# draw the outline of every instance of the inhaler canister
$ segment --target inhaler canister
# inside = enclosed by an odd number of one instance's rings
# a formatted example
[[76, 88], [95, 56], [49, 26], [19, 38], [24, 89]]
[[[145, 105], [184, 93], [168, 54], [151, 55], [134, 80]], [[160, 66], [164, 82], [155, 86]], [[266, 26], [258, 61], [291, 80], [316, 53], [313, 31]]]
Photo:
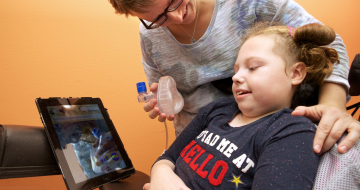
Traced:
[[138, 101], [141, 102], [147, 102], [151, 100], [152, 98], [156, 98], [156, 94], [155, 94], [151, 92], [147, 93], [147, 90], [145, 82], [140, 82], [136, 84], [138, 93], [139, 94], [138, 97]]

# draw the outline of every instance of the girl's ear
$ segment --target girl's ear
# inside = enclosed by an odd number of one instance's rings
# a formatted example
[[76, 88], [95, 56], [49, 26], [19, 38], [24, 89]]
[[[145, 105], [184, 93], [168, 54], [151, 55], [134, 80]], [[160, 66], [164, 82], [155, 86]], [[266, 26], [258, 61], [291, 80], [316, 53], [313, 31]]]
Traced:
[[305, 78], [307, 74], [306, 69], [306, 65], [302, 62], [298, 62], [294, 64], [292, 68], [292, 78], [291, 76], [292, 84], [295, 85], [299, 85]]

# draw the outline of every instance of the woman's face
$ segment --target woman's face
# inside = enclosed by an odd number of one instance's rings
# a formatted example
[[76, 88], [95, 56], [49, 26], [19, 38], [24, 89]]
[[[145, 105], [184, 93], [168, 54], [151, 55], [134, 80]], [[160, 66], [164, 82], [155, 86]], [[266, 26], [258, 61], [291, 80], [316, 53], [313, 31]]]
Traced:
[[[198, 5], [195, 3], [200, 0], [183, 0], [183, 1], [177, 9], [173, 11], [169, 12], [167, 12], [167, 20], [160, 26], [165, 27], [172, 24], [189, 24], [193, 22], [196, 16], [197, 9]], [[131, 15], [135, 16], [141, 19], [151, 22], [155, 21], [156, 18], [165, 11], [166, 7], [168, 6], [171, 1], [172, 0], [157, 0], [154, 5], [153, 5], [149, 7], [149, 11], [147, 13], [143, 13], [131, 12]], [[176, 1], [180, 1], [178, 0], [173, 0]]]

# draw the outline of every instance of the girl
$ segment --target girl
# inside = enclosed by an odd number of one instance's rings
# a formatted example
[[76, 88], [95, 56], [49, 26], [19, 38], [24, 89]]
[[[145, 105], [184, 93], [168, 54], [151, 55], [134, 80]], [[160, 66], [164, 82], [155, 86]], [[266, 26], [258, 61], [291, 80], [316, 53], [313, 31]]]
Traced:
[[325, 77], [332, 72], [333, 64], [338, 62], [338, 55], [336, 50], [326, 46], [335, 40], [335, 33], [331, 28], [318, 24], [309, 24], [295, 29], [284, 26], [269, 26], [269, 23], [259, 23], [244, 36], [243, 43], [234, 66], [235, 74], [232, 78], [233, 82], [232, 89], [234, 98], [223, 98], [204, 107], [174, 142], [171, 146], [154, 164], [151, 171], [151, 183], [145, 185], [144, 189], [272, 189], [312, 189], [318, 163], [318, 155], [312, 151], [312, 141], [316, 128], [310, 120], [301, 116], [291, 116], [291, 109], [308, 101], [309, 96], [307, 92], [309, 87], [314, 88], [322, 83]]

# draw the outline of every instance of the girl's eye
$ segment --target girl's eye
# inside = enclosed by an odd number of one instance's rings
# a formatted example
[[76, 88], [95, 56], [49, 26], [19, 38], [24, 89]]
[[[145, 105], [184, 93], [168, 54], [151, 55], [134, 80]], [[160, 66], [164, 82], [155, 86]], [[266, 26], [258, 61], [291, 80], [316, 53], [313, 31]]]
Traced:
[[250, 67], [249, 70], [252, 71], [256, 69], [258, 67]]

